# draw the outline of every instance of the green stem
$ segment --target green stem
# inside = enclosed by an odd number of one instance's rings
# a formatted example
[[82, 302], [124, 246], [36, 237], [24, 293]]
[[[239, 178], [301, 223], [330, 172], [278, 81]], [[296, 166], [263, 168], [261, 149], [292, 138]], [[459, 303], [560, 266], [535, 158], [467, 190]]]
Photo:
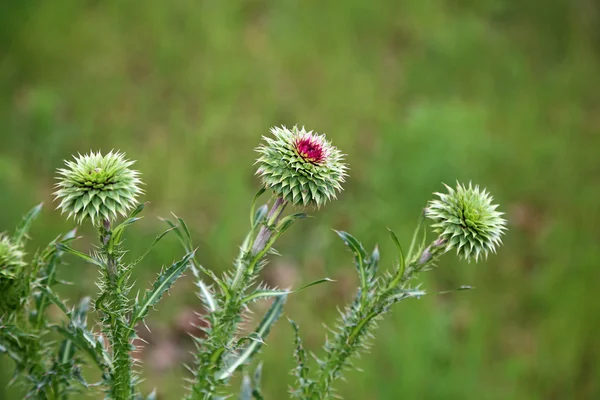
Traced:
[[[132, 360], [130, 354], [130, 336], [126, 314], [128, 307], [128, 300], [125, 294], [127, 289], [126, 272], [121, 270], [114, 249], [110, 250], [110, 243], [112, 236], [110, 221], [106, 220], [100, 230], [100, 238], [102, 246], [102, 252], [106, 259], [106, 272], [104, 286], [104, 293], [106, 297], [104, 310], [107, 314], [103, 320], [104, 325], [103, 329], [108, 333], [113, 355], [113, 362], [111, 368], [110, 396], [116, 400], [128, 400], [133, 398], [132, 373]], [[118, 246], [118, 242], [113, 245]]]
[[256, 273], [256, 266], [265, 255], [273, 243], [274, 227], [279, 220], [287, 204], [282, 198], [277, 198], [267, 216], [265, 222], [256, 234], [255, 227], [251, 228], [245, 248], [241, 248], [242, 253], [237, 262], [235, 275], [227, 291], [230, 295], [225, 297], [223, 306], [209, 316], [212, 329], [197, 358], [198, 369], [196, 373], [196, 379], [186, 399], [193, 400], [210, 400], [218, 389], [224, 382], [217, 379], [215, 375], [222, 366], [223, 356], [226, 352], [226, 346], [230, 345], [235, 337], [244, 307], [242, 300], [245, 296], [248, 284], [252, 281]]

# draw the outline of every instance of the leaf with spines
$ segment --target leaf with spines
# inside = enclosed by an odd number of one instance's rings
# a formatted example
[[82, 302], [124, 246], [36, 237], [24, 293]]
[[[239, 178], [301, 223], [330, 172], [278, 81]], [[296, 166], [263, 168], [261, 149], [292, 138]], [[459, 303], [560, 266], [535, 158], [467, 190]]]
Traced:
[[23, 218], [19, 225], [18, 225], [12, 238], [14, 243], [17, 245], [22, 245], [25, 239], [33, 221], [40, 214], [43, 204], [44, 203], [40, 203], [29, 211]]
[[162, 270], [152, 286], [152, 289], [146, 291], [141, 301], [137, 301], [132, 314], [130, 325], [130, 329], [134, 328], [136, 324], [144, 319], [150, 309], [156, 305], [163, 295], [183, 273], [189, 265], [190, 261], [195, 256], [195, 251], [192, 251], [184, 256], [180, 261], [174, 263], [171, 267]]
[[[195, 258], [191, 258], [191, 268], [196, 280], [196, 285], [199, 287], [201, 295], [200, 297], [206, 306], [210, 311], [216, 311], [218, 307], [218, 303], [213, 294], [209, 286], [204, 282], [200, 276], [200, 272], [210, 276], [213, 281], [218, 284], [225, 294], [228, 294], [228, 288], [226, 284], [211, 271], [201, 265]], [[179, 222], [179, 226], [169, 219], [162, 219], [169, 227], [173, 229], [184, 249], [188, 253], [193, 252], [193, 245], [189, 229], [182, 218], [174, 216]]]
[[102, 268], [105, 266], [102, 263], [96, 259], [74, 249], [67, 245], [63, 243], [57, 243], [56, 246], [58, 251], [61, 251], [75, 256], [83, 260], [88, 263], [93, 264]]
[[347, 232], [334, 230], [355, 255], [355, 263], [359, 275], [361, 292], [365, 295], [374, 288], [377, 265], [379, 257], [377, 251], [374, 259], [377, 261], [374, 265], [371, 261], [371, 257], [368, 256], [363, 246], [357, 239]]
[[251, 294], [242, 299], [242, 304], [245, 304], [262, 299], [272, 297], [277, 297], [299, 292], [310, 287], [323, 283], [328, 282], [335, 282], [329, 278], [323, 278], [314, 281], [299, 288], [295, 290], [288, 290], [266, 289], [256, 290]]
[[[267, 337], [273, 325], [277, 322], [283, 311], [283, 307], [287, 298], [286, 294], [276, 298], [267, 312], [254, 332], [263, 340]], [[228, 379], [241, 366], [249, 362], [254, 355], [257, 353], [262, 345], [259, 341], [253, 341], [247, 345], [234, 360], [227, 365], [225, 369], [218, 374], [217, 379], [222, 380]]]
[[305, 399], [308, 394], [310, 393], [313, 382], [309, 377], [310, 370], [307, 363], [307, 353], [304, 347], [300, 336], [299, 327], [293, 320], [289, 319], [289, 321], [294, 331], [295, 343], [295, 350], [294, 354], [297, 362], [297, 366], [294, 371], [294, 375], [296, 376], [298, 387], [292, 394], [293, 398]]

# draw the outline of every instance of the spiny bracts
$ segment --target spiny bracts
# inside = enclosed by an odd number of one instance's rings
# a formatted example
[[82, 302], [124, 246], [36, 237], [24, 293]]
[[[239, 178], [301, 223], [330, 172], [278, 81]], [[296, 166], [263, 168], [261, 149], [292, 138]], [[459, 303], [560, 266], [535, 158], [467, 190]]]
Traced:
[[486, 190], [480, 190], [478, 185], [473, 186], [470, 182], [468, 186], [457, 183], [456, 189], [446, 186], [448, 193], [434, 193], [440, 198], [430, 202], [426, 210], [426, 216], [434, 221], [432, 226], [446, 244], [446, 251], [456, 249], [458, 255], [468, 260], [473, 258], [477, 261], [482, 255], [487, 257], [490, 252], [495, 252], [496, 247], [502, 243], [501, 237], [506, 229], [506, 220], [502, 217], [503, 213], [496, 211], [497, 205], [492, 204], [493, 198]]
[[55, 193], [56, 199], [61, 201], [58, 207], [69, 217], [73, 217], [79, 224], [89, 218], [95, 226], [105, 220], [113, 221], [118, 215], [125, 216], [137, 203], [137, 196], [144, 192], [140, 187], [142, 183], [139, 177], [139, 172], [129, 168], [135, 161], [126, 160], [124, 154], [112, 151], [104, 156], [99, 152], [74, 157], [74, 161], [65, 161], [67, 168], [58, 170], [59, 175]]
[[259, 166], [257, 172], [266, 188], [271, 189], [275, 195], [295, 205], [304, 207], [311, 206], [320, 207], [329, 200], [336, 198], [337, 192], [342, 191], [342, 184], [345, 180], [347, 167], [343, 162], [344, 155], [326, 139], [325, 135], [299, 128], [295, 126], [291, 130], [283, 126], [271, 128], [272, 137], [263, 137], [264, 143], [256, 149], [260, 156], [256, 162]]

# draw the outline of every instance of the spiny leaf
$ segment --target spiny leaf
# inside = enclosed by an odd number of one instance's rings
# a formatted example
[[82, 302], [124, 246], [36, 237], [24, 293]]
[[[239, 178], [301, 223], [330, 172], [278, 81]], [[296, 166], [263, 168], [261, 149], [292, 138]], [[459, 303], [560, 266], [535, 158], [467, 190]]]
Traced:
[[45, 297], [49, 299], [51, 303], [55, 304], [60, 310], [64, 312], [65, 315], [69, 315], [69, 313], [65, 305], [56, 294], [50, 288], [50, 287], [44, 285], [40, 285], [36, 287], [39, 290], [45, 295]]
[[[228, 289], [226, 284], [211, 271], [205, 268], [192, 257], [191, 263], [192, 271], [196, 279], [198, 288], [199, 287], [204, 298], [204, 302], [211, 311], [216, 311], [218, 303], [210, 291], [209, 287], [204, 283], [199, 274], [199, 271], [207, 275], [216, 282], [223, 291], [225, 295], [228, 295]], [[160, 219], [172, 228], [187, 253], [192, 252], [193, 247], [189, 230], [182, 219], [175, 216], [178, 220], [184, 226], [185, 234], [183, 233], [179, 226], [170, 220], [166, 219]]]
[[[267, 312], [254, 332], [264, 340], [272, 327], [281, 315], [287, 296], [283, 295], [276, 298]], [[228, 378], [242, 365], [249, 361], [254, 354], [260, 349], [261, 345], [259, 342], [253, 341], [242, 350], [239, 356], [218, 375], [218, 380], [223, 380]]]
[[297, 367], [295, 370], [295, 374], [299, 385], [301, 390], [308, 389], [306, 386], [309, 382], [309, 368], [307, 362], [307, 354], [305, 350], [300, 336], [299, 327], [293, 320], [289, 319], [290, 324], [291, 324], [294, 331], [295, 343], [296, 348], [295, 353], [297, 363]]
[[87, 262], [95, 265], [100, 267], [104, 267], [104, 265], [99, 261], [83, 253], [78, 251], [63, 243], [57, 243], [56, 246], [58, 251], [61, 251], [75, 256]]
[[137, 322], [141, 321], [147, 314], [150, 308], [157, 304], [162, 296], [173, 284], [185, 270], [188, 266], [190, 261], [195, 255], [195, 250], [183, 256], [185, 257], [167, 269], [163, 269], [155, 281], [151, 290], [147, 290], [140, 303], [135, 305], [130, 324], [130, 329], [134, 328]]
[[[89, 309], [90, 297], [84, 297], [80, 302], [76, 308], [71, 311], [70, 315], [72, 324], [81, 327], [83, 330], [85, 327], [86, 315]], [[60, 347], [58, 357], [62, 365], [66, 363], [73, 358], [74, 352], [74, 345], [69, 339], [64, 340]]]
[[55, 326], [54, 329], [81, 350], [88, 354], [95, 363], [103, 370], [105, 370], [106, 366], [110, 364], [110, 360], [103, 347], [101, 342], [95, 340], [92, 333], [80, 326], [70, 325], [67, 327]]
[[40, 203], [29, 211], [24, 217], [16, 229], [13, 239], [14, 243], [18, 245], [22, 244], [27, 234], [34, 219], [38, 216], [42, 209], [43, 203]]
[[247, 296], [242, 300], [242, 305], [252, 301], [255, 301], [262, 298], [277, 297], [299, 292], [310, 287], [321, 283], [328, 282], [334, 282], [334, 280], [327, 278], [323, 278], [314, 281], [295, 290], [281, 290], [271, 289], [257, 290], [251, 294]]

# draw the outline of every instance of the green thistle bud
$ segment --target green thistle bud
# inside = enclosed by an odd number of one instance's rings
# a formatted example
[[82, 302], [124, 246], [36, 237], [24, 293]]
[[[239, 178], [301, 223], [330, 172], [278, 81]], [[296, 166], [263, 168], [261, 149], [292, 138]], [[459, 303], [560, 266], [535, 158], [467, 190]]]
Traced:
[[19, 246], [13, 244], [9, 237], [0, 233], [0, 277], [14, 278], [16, 275], [19, 269], [25, 265], [23, 260], [24, 256], [24, 253]]
[[258, 147], [259, 157], [257, 161], [259, 165], [257, 172], [260, 176], [265, 187], [271, 189], [276, 195], [293, 204], [305, 207], [311, 205], [319, 207], [336, 196], [337, 192], [342, 190], [341, 184], [345, 181], [347, 167], [343, 162], [344, 155], [326, 139], [323, 135], [295, 127], [290, 130], [285, 127], [275, 127], [270, 130], [274, 137], [263, 137], [265, 143]]
[[448, 194], [434, 193], [440, 198], [430, 202], [426, 210], [426, 216], [434, 221], [432, 226], [446, 245], [446, 251], [456, 248], [457, 254], [468, 260], [474, 257], [477, 262], [481, 255], [488, 256], [489, 252], [495, 252], [497, 246], [501, 244], [501, 237], [506, 229], [506, 220], [502, 218], [503, 213], [496, 211], [497, 205], [492, 204], [493, 198], [484, 190], [480, 190], [478, 186], [473, 187], [471, 182], [468, 187], [457, 182], [456, 190], [446, 185]]
[[111, 152], [104, 156], [99, 152], [74, 157], [74, 161], [65, 161], [67, 168], [58, 170], [59, 177], [56, 186], [58, 190], [54, 193], [57, 200], [61, 200], [59, 207], [63, 213], [67, 213], [70, 219], [71, 215], [80, 224], [88, 217], [94, 225], [104, 220], [113, 220], [119, 214], [124, 216], [137, 204], [136, 197], [144, 192], [140, 187], [139, 172], [129, 168], [135, 161], [126, 160], [123, 153]]

